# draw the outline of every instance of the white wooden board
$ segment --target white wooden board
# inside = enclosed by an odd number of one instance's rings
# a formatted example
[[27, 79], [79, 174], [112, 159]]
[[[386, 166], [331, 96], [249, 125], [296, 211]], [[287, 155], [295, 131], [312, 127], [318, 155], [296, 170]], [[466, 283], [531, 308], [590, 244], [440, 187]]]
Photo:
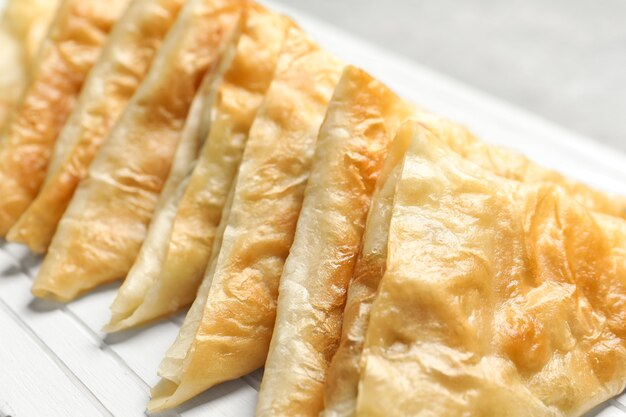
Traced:
[[[110, 416], [131, 417], [144, 415], [149, 388], [157, 379], [155, 371], [162, 355], [176, 335], [181, 321], [180, 317], [121, 335], [107, 337], [99, 330], [109, 318], [109, 307], [117, 286], [109, 286], [67, 305], [34, 300], [28, 290], [40, 260], [21, 247], [0, 242], [0, 416], [23, 417], [55, 416], [72, 417]], [[466, 124], [486, 140], [521, 150], [535, 160], [602, 189], [626, 194], [626, 155], [562, 129], [431, 71], [375, 48], [293, 10], [267, 3], [271, 6], [292, 16], [321, 44], [348, 62], [361, 66], [413, 101]], [[159, 414], [165, 416], [245, 417], [253, 416], [260, 376], [258, 372], [251, 376], [219, 386], [172, 412]], [[626, 417], [626, 396], [620, 396], [599, 407], [589, 416]]]

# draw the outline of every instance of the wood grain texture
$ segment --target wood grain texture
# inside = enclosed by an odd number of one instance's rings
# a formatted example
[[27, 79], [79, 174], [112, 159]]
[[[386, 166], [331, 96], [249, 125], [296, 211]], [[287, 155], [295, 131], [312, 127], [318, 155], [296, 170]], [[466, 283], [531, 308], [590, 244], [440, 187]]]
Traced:
[[[41, 403], [48, 403], [47, 416], [60, 417], [80, 412], [84, 415], [99, 416], [110, 415], [98, 404], [96, 399], [83, 390], [79, 383], [75, 386], [76, 378], [66, 368], [59, 366], [54, 357], [43, 344], [4, 302], [0, 300], [0, 352], [2, 375], [0, 379], [0, 409], [3, 415], [20, 416], [41, 415]], [[31, 401], [35, 397], [39, 401]]]
[[[38, 258], [19, 246], [0, 243], [0, 398], [0, 417], [59, 416], [113, 416], [128, 417], [143, 416], [150, 385], [157, 380], [155, 371], [163, 353], [176, 336], [182, 318], [178, 316], [139, 330], [103, 339], [104, 335], [100, 330], [108, 319], [108, 307], [115, 294], [116, 286], [108, 286], [65, 306], [33, 300], [29, 290], [32, 278], [38, 269]], [[292, 10], [275, 6], [291, 15], [316, 39], [344, 59], [364, 68], [410, 99], [467, 125], [487, 140], [521, 150], [536, 161], [597, 187], [626, 194], [626, 156], [568, 132], [439, 75], [374, 48]], [[203, 416], [240, 417], [253, 416], [261, 372], [255, 372], [250, 376], [216, 387], [169, 414], [159, 416]], [[621, 395], [590, 415], [605, 417], [626, 417], [626, 395]]]

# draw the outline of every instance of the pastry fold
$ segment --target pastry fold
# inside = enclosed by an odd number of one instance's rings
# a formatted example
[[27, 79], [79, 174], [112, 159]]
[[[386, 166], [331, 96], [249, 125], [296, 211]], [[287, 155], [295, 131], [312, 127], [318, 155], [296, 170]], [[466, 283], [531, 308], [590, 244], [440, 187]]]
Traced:
[[[359, 376], [359, 366], [370, 310], [385, 269], [387, 253], [387, 234], [394, 189], [394, 175], [384, 181], [381, 181], [375, 194], [368, 218], [361, 251], [350, 284], [344, 312], [341, 342], [331, 363], [326, 382], [325, 392], [324, 417], [343, 417], [354, 416]], [[501, 177], [528, 183], [552, 183], [560, 186], [573, 198], [591, 210], [596, 210], [606, 213], [619, 214], [623, 205], [619, 197], [608, 196], [589, 187], [566, 178], [556, 172], [535, 164], [522, 155], [503, 148], [490, 145], [480, 141], [465, 128], [440, 116], [420, 111], [411, 118], [437, 137], [458, 154]], [[410, 141], [410, 135], [398, 135], [395, 140], [397, 153], [401, 154]], [[393, 165], [400, 160], [396, 158], [388, 162]]]
[[626, 223], [621, 219], [591, 212], [574, 200], [560, 185], [547, 183], [522, 183], [498, 177], [454, 153], [427, 129], [416, 123], [407, 127], [411, 140], [398, 177], [389, 230], [386, 270], [371, 310], [361, 365], [357, 409], [358, 416], [438, 416], [483, 415], [579, 417], [599, 403], [622, 391], [626, 382], [626, 326], [624, 306], [626, 295]]
[[277, 67], [276, 73], [251, 129], [240, 168], [224, 212], [212, 252], [212, 258], [194, 304], [187, 316], [177, 340], [167, 353], [159, 369], [162, 380], [153, 390], [148, 408], [152, 411], [173, 407], [218, 383], [240, 377], [262, 366], [266, 358], [274, 322], [279, 279], [292, 242], [315, 147], [318, 132], [334, 88], [344, 66], [313, 43], [298, 29], [290, 28]]
[[0, 22], [0, 92], [0, 132], [4, 126], [11, 113], [17, 104], [28, 81], [32, 63], [36, 55], [59, 5], [60, 0], [10, 0], [6, 2], [3, 16]]
[[327, 370], [340, 339], [343, 310], [348, 284], [353, 272], [374, 188], [391, 142], [400, 124], [415, 112], [413, 107], [407, 104], [386, 87], [361, 70], [347, 66], [338, 84], [328, 108], [325, 120], [320, 130], [311, 175], [308, 181], [293, 243], [280, 280], [276, 322], [264, 373], [257, 410], [257, 416], [318, 416], [323, 406], [323, 390]]
[[97, 0], [64, 0], [61, 4], [57, 15], [32, 67], [29, 80], [18, 105], [11, 116], [0, 143], [0, 236], [5, 236], [36, 195], [42, 185], [57, 137], [74, 107], [85, 79], [98, 58], [108, 34], [118, 17], [122, 14], [130, 0], [115, 0], [104, 2]]
[[326, 376], [324, 392], [324, 409], [320, 417], [354, 416], [360, 375], [360, 362], [371, 306], [386, 267], [387, 247], [391, 215], [396, 187], [405, 153], [410, 143], [411, 136], [406, 134], [398, 134], [393, 141], [386, 159], [380, 173], [370, 207], [358, 257], [350, 283], [344, 311], [340, 344], [333, 357]]
[[238, 0], [190, 0], [184, 7], [162, 45], [146, 77], [92, 163], [87, 176], [80, 184], [59, 225], [32, 289], [36, 296], [53, 298], [66, 301], [98, 285], [125, 277], [136, 257], [147, 232], [147, 228], [168, 175], [191, 103], [205, 75], [210, 70], [215, 73], [227, 46], [237, 41], [243, 2]]
[[209, 134], [202, 137], [184, 134], [166, 187], [177, 191], [161, 195], [166, 199], [156, 212], [138, 258], [121, 288], [111, 308], [113, 315], [106, 331], [116, 331], [139, 325], [173, 313], [193, 302], [210, 258], [211, 248], [224, 205], [238, 168], [250, 127], [272, 78], [289, 23], [288, 19], [268, 11], [258, 5], [251, 5], [247, 12], [241, 35], [223, 78], [213, 93], [212, 104], [205, 109], [211, 116]]
[[47, 249], [58, 223], [79, 183], [86, 175], [89, 166], [95, 154], [142, 81], [163, 39], [176, 18], [184, 0], [135, 0], [118, 22], [110, 34], [98, 61], [90, 72], [83, 86], [75, 108], [59, 136], [41, 190], [6, 236], [8, 240], [27, 244], [33, 252], [42, 253]]

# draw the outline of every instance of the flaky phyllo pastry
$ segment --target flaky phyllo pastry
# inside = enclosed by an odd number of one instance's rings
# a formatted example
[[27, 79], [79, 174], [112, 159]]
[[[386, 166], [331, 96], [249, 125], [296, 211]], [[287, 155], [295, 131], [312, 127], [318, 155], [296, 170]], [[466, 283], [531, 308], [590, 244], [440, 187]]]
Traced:
[[0, 142], [0, 236], [4, 236], [36, 195], [44, 179], [53, 148], [58, 135], [74, 107], [83, 83], [98, 57], [109, 32], [117, 19], [123, 12], [130, 0], [113, 0], [105, 2], [98, 0], [64, 0], [31, 69], [28, 82], [18, 105], [11, 115]]
[[323, 406], [323, 390], [326, 372], [340, 338], [343, 309], [348, 285], [356, 260], [371, 199], [382, 164], [398, 126], [415, 111], [385, 86], [357, 68], [347, 67], [336, 88], [319, 135], [311, 176], [308, 181], [293, 244], [285, 265], [280, 282], [276, 324], [265, 369], [257, 411], [258, 416], [318, 416]]
[[419, 121], [440, 136], [442, 140], [456, 152], [468, 159], [476, 161], [483, 167], [500, 176], [507, 178], [525, 182], [539, 182], [544, 181], [558, 184], [590, 210], [626, 219], [626, 198], [622, 196], [615, 196], [600, 192], [586, 185], [572, 180], [553, 170], [546, 168], [531, 161], [523, 155], [502, 147], [489, 145], [473, 136], [468, 130], [461, 126], [434, 114], [425, 112], [418, 112], [414, 118]]
[[[343, 325], [340, 346], [333, 358], [326, 382], [325, 393], [325, 417], [354, 416], [360, 370], [359, 366], [371, 305], [384, 272], [387, 258], [387, 236], [395, 186], [395, 167], [411, 140], [412, 130], [407, 126], [395, 139], [393, 157], [388, 158], [386, 174], [382, 174], [370, 210], [361, 250], [350, 285], [343, 317]], [[619, 211], [621, 206], [618, 198], [608, 197], [586, 186], [567, 179], [555, 172], [537, 165], [521, 155], [502, 148], [488, 145], [480, 141], [463, 127], [438, 116], [424, 112], [418, 112], [412, 117], [458, 154], [499, 176], [529, 183], [547, 182], [559, 185], [573, 198], [592, 209], [604, 209], [609, 212]]]
[[150, 412], [173, 408], [216, 385], [265, 368], [256, 413], [260, 417], [450, 416], [579, 417], [626, 386], [626, 198], [604, 194], [535, 163], [511, 150], [482, 142], [464, 127], [410, 103], [360, 69], [342, 63], [311, 40], [294, 22], [249, 0], [9, 0], [0, 25], [0, 237], [29, 246], [33, 252], [47, 253], [32, 287], [33, 295], [67, 302], [100, 285], [126, 277], [112, 305], [108, 332], [120, 331], [170, 316], [192, 304], [179, 333], [161, 363], [148, 407]]
[[[212, 116], [208, 137], [182, 139], [166, 188], [174, 181], [179, 183], [174, 193], [162, 193], [169, 200], [158, 208], [153, 218], [148, 235], [137, 259], [112, 306], [112, 319], [106, 330], [115, 331], [134, 326], [170, 314], [192, 303], [209, 260], [213, 241], [225, 202], [238, 168], [250, 127], [272, 78], [289, 23], [287, 19], [268, 11], [257, 5], [251, 5], [245, 17], [245, 23], [233, 57], [215, 92], [215, 102], [206, 109]], [[188, 177], [181, 181], [178, 171]]]
[[0, 22], [0, 92], [0, 132], [20, 98], [29, 78], [30, 69], [44, 37], [58, 7], [59, 0], [10, 0], [6, 2], [3, 16]]
[[102, 54], [86, 80], [73, 113], [57, 139], [55, 151], [52, 156], [44, 183], [36, 198], [9, 232], [7, 240], [25, 243], [35, 252], [44, 252], [47, 248], [59, 221], [81, 179], [85, 177], [90, 162], [143, 79], [157, 50], [176, 17], [184, 1], [180, 0], [134, 0], [113, 29], [104, 47]]
[[401, 162], [410, 143], [411, 136], [405, 128], [402, 132], [395, 137], [379, 176], [368, 214], [366, 226], [363, 236], [359, 255], [350, 284], [347, 301], [344, 311], [341, 343], [334, 356], [326, 377], [324, 395], [324, 411], [319, 415], [325, 417], [354, 416], [360, 372], [360, 361], [371, 305], [375, 297], [378, 286], [385, 270], [387, 251], [388, 232], [397, 181], [402, 166]]
[[320, 125], [343, 66], [311, 41], [298, 29], [290, 28], [274, 78], [251, 129], [240, 168], [221, 221], [222, 236], [217, 238], [213, 248], [213, 257], [196, 299], [174, 344], [167, 353], [158, 372], [164, 379], [154, 388], [149, 410], [159, 410], [175, 406], [218, 383], [245, 375], [263, 365], [267, 354], [275, 317], [278, 283], [293, 237]]
[[550, 183], [522, 183], [498, 177], [460, 157], [419, 124], [411, 127], [412, 141], [401, 167], [390, 221], [386, 270], [371, 310], [361, 368], [357, 406], [358, 416], [457, 416], [461, 415], [552, 416], [578, 416], [622, 390], [626, 381], [626, 325], [624, 304], [626, 296], [626, 224], [622, 219], [593, 213], [569, 197], [567, 190]]
[[61, 221], [33, 287], [33, 293], [38, 296], [68, 300], [97, 285], [125, 277], [138, 253], [160, 193], [167, 178], [180, 136], [193, 98], [207, 72], [216, 73], [225, 48], [236, 41], [242, 9], [239, 0], [189, 0], [162, 45], [146, 77], [92, 163], [87, 176], [81, 183]]

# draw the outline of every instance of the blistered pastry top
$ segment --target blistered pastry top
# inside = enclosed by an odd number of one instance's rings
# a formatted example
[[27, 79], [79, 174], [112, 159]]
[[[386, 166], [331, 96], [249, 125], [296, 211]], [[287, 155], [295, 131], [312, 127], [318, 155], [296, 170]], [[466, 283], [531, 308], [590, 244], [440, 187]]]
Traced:
[[226, 45], [235, 41], [241, 14], [241, 2], [237, 0], [190, 0], [182, 10], [160, 49], [146, 77], [91, 165], [87, 177], [82, 181], [60, 223], [33, 287], [33, 292], [39, 296], [48, 296], [67, 300], [102, 283], [123, 278], [135, 260], [160, 194], [169, 173], [174, 154], [193, 99], [207, 71], [219, 63]]
[[578, 416], [623, 389], [626, 378], [626, 326], [624, 304], [626, 300], [626, 226], [622, 220], [593, 214], [571, 198], [566, 190], [552, 184], [523, 184], [496, 177], [453, 153], [425, 129], [412, 127], [413, 141], [405, 159], [395, 199], [389, 235], [387, 269], [371, 311], [359, 389], [358, 416], [409, 415], [440, 416], [477, 415], [540, 416]]
[[280, 281], [277, 319], [269, 355], [266, 364], [258, 411], [259, 416], [284, 415], [318, 415], [322, 407], [323, 391], [327, 370], [340, 338], [344, 303], [348, 286], [357, 256], [372, 195], [390, 144], [399, 126], [414, 110], [383, 84], [358, 68], [349, 66], [344, 71], [330, 102], [318, 138], [311, 174], [309, 178], [293, 244]]

